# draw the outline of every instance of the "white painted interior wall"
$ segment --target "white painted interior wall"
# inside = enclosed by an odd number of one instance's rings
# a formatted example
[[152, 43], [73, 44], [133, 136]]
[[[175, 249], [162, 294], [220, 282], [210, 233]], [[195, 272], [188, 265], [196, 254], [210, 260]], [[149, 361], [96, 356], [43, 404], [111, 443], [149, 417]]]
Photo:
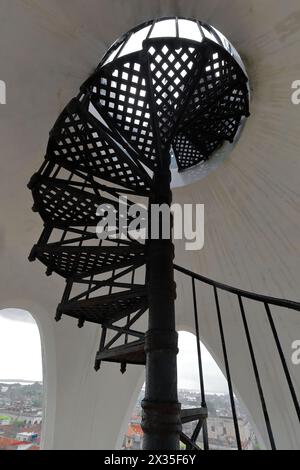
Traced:
[[[90, 324], [79, 330], [71, 319], [65, 318], [58, 325], [52, 320], [64, 287], [62, 279], [55, 275], [46, 279], [43, 266], [38, 263], [29, 264], [26, 257], [41, 231], [41, 222], [37, 214], [31, 212], [31, 196], [26, 186], [31, 175], [40, 164], [46, 147], [48, 132], [64, 106], [77, 92], [79, 86], [94, 69], [106, 48], [121, 34], [140, 22], [153, 17], [168, 15], [192, 16], [211, 23], [224, 33], [240, 52], [250, 78], [252, 91], [251, 116], [235, 149], [225, 162], [198, 183], [174, 191], [174, 201], [205, 203], [205, 247], [198, 253], [185, 251], [181, 243], [176, 243], [176, 262], [194, 271], [226, 283], [265, 294], [299, 300], [299, 224], [299, 147], [300, 141], [299, 122], [300, 108], [291, 103], [291, 83], [300, 77], [299, 47], [300, 41], [300, 6], [298, 0], [249, 0], [245, 2], [238, 0], [163, 0], [87, 0], [1, 0], [0, 57], [0, 78], [7, 84], [7, 104], [0, 106], [1, 175], [0, 196], [1, 217], [0, 228], [0, 307], [18, 307], [30, 311], [38, 322], [42, 338], [46, 398], [43, 442], [44, 448], [67, 449], [112, 448], [120, 446], [121, 438], [143, 379], [143, 370], [133, 366], [121, 377], [117, 366], [106, 365], [96, 374], [93, 369], [93, 362], [98, 343], [99, 332]], [[300, 433], [270, 336], [265, 335], [266, 319], [261, 313], [250, 311], [249, 320], [260, 359], [259, 365], [278, 448], [300, 448]], [[250, 380], [249, 357], [238, 329], [237, 309], [229, 304], [226, 309], [225, 333], [230, 336], [230, 358], [235, 370], [234, 383], [267, 446], [254, 380]], [[210, 294], [205, 290], [199, 298], [203, 341], [222, 367], [221, 351], [216, 336], [215, 312]], [[288, 357], [291, 343], [300, 337], [300, 316], [286, 310], [275, 317], [284, 349]], [[179, 279], [177, 313], [179, 325], [191, 331], [191, 298], [189, 287]], [[298, 393], [300, 388], [300, 367], [288, 364]]]

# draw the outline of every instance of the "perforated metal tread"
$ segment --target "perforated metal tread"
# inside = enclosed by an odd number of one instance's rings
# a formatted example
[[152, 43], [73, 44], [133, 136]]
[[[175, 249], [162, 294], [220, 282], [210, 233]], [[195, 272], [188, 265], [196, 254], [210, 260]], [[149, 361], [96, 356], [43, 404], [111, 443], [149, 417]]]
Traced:
[[43, 246], [35, 245], [30, 256], [38, 258], [48, 269], [48, 274], [53, 271], [64, 277], [83, 277], [102, 273], [130, 266], [136, 266], [141, 265], [145, 262], [144, 247], [133, 244], [129, 246], [62, 246], [55, 244], [50, 244]]
[[178, 170], [181, 171], [186, 169], [208, 159], [210, 154], [218, 148], [221, 144], [219, 140], [210, 140], [205, 136], [198, 135], [188, 136], [180, 132], [173, 140], [173, 149], [175, 157], [177, 161], [178, 166]]
[[147, 302], [146, 288], [141, 288], [114, 293], [108, 295], [91, 298], [84, 300], [72, 301], [72, 300], [58, 305], [56, 319], [60, 319], [61, 315], [67, 315], [82, 321], [86, 321], [101, 324], [108, 324], [119, 320], [147, 306], [148, 300]]
[[121, 187], [132, 189], [138, 193], [140, 189], [143, 193], [150, 190], [149, 184], [150, 180], [148, 174], [139, 166], [137, 166], [131, 155], [129, 146], [124, 147], [125, 142], [119, 140], [117, 135], [113, 135], [111, 130], [106, 126], [104, 122], [98, 119], [75, 97], [66, 107], [57, 121], [50, 134], [47, 150], [47, 158], [69, 168], [69, 164], [75, 169], [79, 169], [91, 175], [116, 184]]
[[[100, 220], [100, 215], [97, 215], [98, 206], [102, 205], [102, 211], [108, 206], [114, 209], [117, 225], [119, 220], [118, 202], [112, 198], [104, 197], [99, 194], [91, 191], [89, 192], [82, 188], [78, 187], [78, 183], [75, 185], [73, 181], [62, 180], [41, 175], [34, 178], [30, 184], [32, 191], [34, 202], [34, 209], [39, 212], [40, 216], [44, 221], [52, 226], [68, 228], [70, 226], [96, 226]], [[125, 206], [124, 212], [128, 211], [131, 202], [128, 200], [122, 204]], [[129, 216], [128, 221], [133, 220]]]
[[65, 181], [63, 184], [54, 178], [49, 178], [45, 176], [40, 176], [35, 178], [35, 182], [31, 184], [34, 203], [34, 209], [38, 211], [43, 221], [51, 225], [60, 227], [77, 226], [92, 226], [97, 225], [100, 219], [96, 215], [97, 209], [100, 204], [107, 202], [107, 200], [98, 196], [91, 192], [88, 192], [73, 186], [71, 182]]
[[145, 340], [139, 340], [119, 346], [101, 351], [96, 354], [96, 361], [104, 361], [118, 363], [123, 364], [146, 365], [146, 355], [144, 350]]

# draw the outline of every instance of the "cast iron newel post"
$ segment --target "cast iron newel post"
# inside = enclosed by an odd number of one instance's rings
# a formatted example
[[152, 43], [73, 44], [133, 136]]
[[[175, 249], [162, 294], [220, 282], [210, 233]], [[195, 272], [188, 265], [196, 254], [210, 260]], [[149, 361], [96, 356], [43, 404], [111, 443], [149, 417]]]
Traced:
[[[179, 440], [181, 427], [180, 410], [177, 393], [177, 365], [176, 358], [178, 351], [178, 335], [175, 328], [175, 309], [174, 304], [176, 292], [173, 269], [174, 249], [171, 230], [168, 239], [163, 239], [161, 225], [159, 239], [151, 239], [151, 233], [149, 229], [147, 272], [147, 280], [149, 304], [149, 322], [145, 340], [146, 362], [146, 380], [145, 397], [142, 403], [143, 412], [142, 427], [144, 432], [143, 449], [147, 450], [162, 449], [179, 450]], [[166, 204], [170, 207], [172, 196], [170, 186], [171, 173], [169, 168], [170, 158], [168, 153], [162, 163], [162, 169], [155, 179], [155, 196], [151, 199], [150, 204]], [[152, 209], [149, 205], [149, 214]]]

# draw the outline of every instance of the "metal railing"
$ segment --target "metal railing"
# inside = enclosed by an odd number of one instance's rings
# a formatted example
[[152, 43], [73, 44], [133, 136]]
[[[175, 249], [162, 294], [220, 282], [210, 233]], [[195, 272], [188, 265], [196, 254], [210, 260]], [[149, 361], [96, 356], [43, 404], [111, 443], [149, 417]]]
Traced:
[[[192, 288], [195, 332], [197, 341], [197, 349], [199, 373], [200, 384], [201, 406], [206, 407], [206, 400], [203, 373], [203, 367], [201, 355], [199, 324], [198, 306], [197, 301], [197, 284], [205, 284], [212, 287], [222, 351], [224, 364], [224, 370], [228, 385], [229, 395], [236, 440], [237, 449], [242, 450], [242, 445], [232, 380], [232, 374], [230, 362], [228, 356], [228, 338], [226, 338], [223, 325], [224, 323], [219, 298], [219, 292], [224, 291], [229, 293], [236, 297], [238, 304], [247, 345], [253, 369], [258, 394], [271, 449], [276, 451], [276, 445], [268, 408], [257, 363], [257, 357], [248, 325], [244, 302], [245, 299], [250, 299], [259, 303], [263, 306], [274, 341], [281, 363], [283, 372], [286, 380], [297, 417], [300, 423], [300, 409], [299, 402], [283, 350], [272, 315], [271, 307], [275, 306], [290, 309], [296, 311], [300, 311], [300, 303], [296, 302], [253, 293], [220, 283], [213, 280], [197, 274], [177, 265], [174, 265], [175, 271], [179, 272], [190, 278]], [[206, 422], [203, 427], [203, 443], [204, 449], [209, 449], [209, 443]]]

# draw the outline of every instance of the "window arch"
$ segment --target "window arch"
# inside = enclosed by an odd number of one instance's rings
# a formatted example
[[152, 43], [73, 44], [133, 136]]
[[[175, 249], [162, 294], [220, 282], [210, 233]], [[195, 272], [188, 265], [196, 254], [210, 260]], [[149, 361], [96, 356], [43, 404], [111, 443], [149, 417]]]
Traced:
[[[0, 349], [0, 432], [1, 449], [12, 448], [16, 449], [23, 448], [30, 449], [30, 443], [36, 447], [40, 446], [41, 435], [44, 391], [43, 386], [42, 354], [41, 349], [41, 340], [38, 326], [31, 314], [25, 310], [12, 308], [0, 309], [0, 330], [1, 334]], [[26, 447], [22, 447], [21, 443], [27, 443]]]
[[[206, 347], [201, 342], [201, 351], [208, 417], [206, 424], [210, 449], [236, 449], [235, 434], [228, 391], [227, 381], [218, 365]], [[179, 401], [183, 409], [201, 407], [196, 339], [194, 334], [186, 331], [179, 331], [179, 353], [177, 358]], [[122, 449], [138, 450], [142, 448], [141, 409], [141, 401], [144, 396], [144, 384], [132, 412], [130, 420], [123, 441]], [[243, 449], [252, 450], [259, 448], [255, 433], [242, 403], [235, 397], [238, 418]], [[192, 422], [183, 425], [183, 430], [187, 435], [191, 435], [197, 422]], [[203, 436], [201, 430], [197, 444], [201, 448], [203, 448]]]

